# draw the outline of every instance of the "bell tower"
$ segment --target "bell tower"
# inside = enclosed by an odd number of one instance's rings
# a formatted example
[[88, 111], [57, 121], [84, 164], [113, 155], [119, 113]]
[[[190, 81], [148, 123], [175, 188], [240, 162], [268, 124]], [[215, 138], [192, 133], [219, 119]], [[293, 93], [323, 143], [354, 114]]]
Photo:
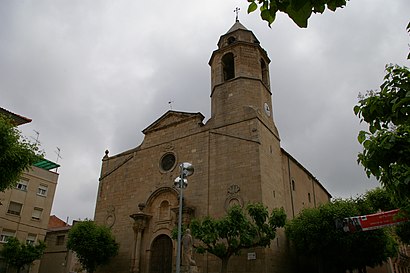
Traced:
[[259, 41], [253, 33], [236, 20], [235, 24], [229, 29], [227, 33], [221, 36], [218, 43], [218, 49], [214, 51], [210, 59], [209, 64], [211, 67], [211, 119], [213, 119], [215, 126], [222, 126], [233, 123], [256, 116], [279, 138], [278, 132], [274, 123], [273, 118], [269, 74], [269, 66], [270, 60], [266, 52], [260, 45]]
[[[213, 52], [209, 62], [211, 69], [211, 117], [206, 125], [209, 126], [209, 168], [210, 172], [209, 183], [209, 192], [211, 197], [209, 215], [216, 217], [222, 217], [224, 212], [221, 208], [227, 209], [230, 205], [236, 202], [242, 205], [248, 202], [261, 202], [270, 208], [279, 207], [284, 203], [284, 195], [280, 195], [276, 198], [272, 198], [273, 194], [277, 192], [283, 193], [282, 166], [282, 159], [279, 134], [273, 119], [272, 104], [269, 76], [269, 66], [270, 60], [255, 35], [237, 20], [233, 26], [218, 40], [218, 48]], [[232, 193], [231, 187], [237, 191]]]

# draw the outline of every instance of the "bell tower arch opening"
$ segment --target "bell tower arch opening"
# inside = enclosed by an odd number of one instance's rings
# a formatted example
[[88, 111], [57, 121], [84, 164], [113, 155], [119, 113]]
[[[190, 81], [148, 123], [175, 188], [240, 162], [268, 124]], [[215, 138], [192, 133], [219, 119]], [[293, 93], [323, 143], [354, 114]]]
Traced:
[[235, 77], [235, 72], [234, 57], [233, 53], [229, 52], [224, 55], [221, 60], [222, 63], [223, 79], [225, 81], [232, 79]]

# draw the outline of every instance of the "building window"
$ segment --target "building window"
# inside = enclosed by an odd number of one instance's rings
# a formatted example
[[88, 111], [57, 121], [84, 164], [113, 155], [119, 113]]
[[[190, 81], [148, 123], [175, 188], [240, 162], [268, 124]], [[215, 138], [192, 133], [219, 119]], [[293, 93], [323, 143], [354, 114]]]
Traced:
[[47, 196], [47, 192], [48, 188], [46, 185], [41, 185], [38, 187], [37, 194], [38, 195], [43, 196]]
[[35, 220], [40, 220], [42, 215], [43, 209], [41, 208], [35, 207], [33, 210], [32, 215], [32, 219]]
[[160, 167], [162, 171], [167, 172], [172, 170], [175, 166], [176, 162], [176, 158], [174, 154], [172, 153], [167, 153], [161, 157], [160, 162]]
[[56, 245], [64, 245], [65, 235], [58, 235], [56, 239]]
[[310, 204], [311, 202], [311, 195], [312, 194], [308, 193], [308, 200]]
[[223, 79], [224, 81], [232, 79], [235, 77], [234, 58], [234, 57], [233, 53], [226, 53], [222, 58], [223, 77]]
[[27, 191], [28, 180], [23, 178], [21, 180], [17, 182], [16, 187], [18, 189], [23, 191]]
[[27, 244], [29, 244], [33, 245], [35, 243], [37, 236], [36, 234], [28, 234], [26, 241]]
[[7, 242], [9, 238], [15, 237], [15, 231], [9, 230], [3, 230], [0, 236], [0, 241], [1, 243], [5, 243]]
[[15, 202], [11, 201], [9, 205], [9, 207], [7, 213], [16, 215], [20, 215], [22, 208], [22, 204]]
[[295, 182], [293, 179], [291, 182], [292, 190], [295, 191]]

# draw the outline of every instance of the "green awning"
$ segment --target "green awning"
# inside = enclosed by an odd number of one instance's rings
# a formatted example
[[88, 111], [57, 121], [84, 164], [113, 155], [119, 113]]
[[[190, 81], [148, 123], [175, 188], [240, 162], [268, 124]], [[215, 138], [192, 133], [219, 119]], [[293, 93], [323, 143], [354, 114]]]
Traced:
[[34, 164], [34, 166], [47, 170], [55, 169], [56, 168], [60, 167], [60, 165], [51, 161], [50, 161], [46, 159], [42, 159], [42, 160]]

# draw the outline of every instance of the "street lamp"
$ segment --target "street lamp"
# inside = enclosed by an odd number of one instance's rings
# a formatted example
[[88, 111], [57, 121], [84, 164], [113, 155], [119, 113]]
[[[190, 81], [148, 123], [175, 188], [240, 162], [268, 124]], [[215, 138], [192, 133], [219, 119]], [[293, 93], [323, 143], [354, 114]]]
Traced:
[[181, 245], [182, 221], [183, 191], [188, 185], [187, 177], [193, 174], [194, 170], [193, 164], [186, 162], [179, 164], [180, 172], [180, 176], [175, 179], [174, 183], [175, 187], [179, 188], [180, 189], [179, 200], [179, 205], [178, 226], [178, 231], [177, 250], [176, 271], [176, 273], [180, 273], [181, 251]]

